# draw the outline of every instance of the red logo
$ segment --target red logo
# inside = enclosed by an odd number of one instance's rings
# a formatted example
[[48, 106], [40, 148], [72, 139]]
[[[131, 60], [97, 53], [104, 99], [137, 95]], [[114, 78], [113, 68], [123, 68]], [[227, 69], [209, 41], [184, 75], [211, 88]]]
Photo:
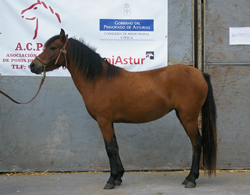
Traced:
[[38, 11], [39, 9], [43, 9], [48, 10], [48, 13], [55, 15], [59, 23], [61, 23], [60, 15], [53, 10], [51, 6], [47, 6], [43, 1], [37, 0], [37, 2], [33, 4], [29, 7], [21, 11], [23, 12], [21, 12], [22, 18], [23, 18], [30, 21], [35, 21], [35, 28], [33, 40], [34, 38], [35, 40], [38, 34], [39, 20], [38, 16], [39, 12]]

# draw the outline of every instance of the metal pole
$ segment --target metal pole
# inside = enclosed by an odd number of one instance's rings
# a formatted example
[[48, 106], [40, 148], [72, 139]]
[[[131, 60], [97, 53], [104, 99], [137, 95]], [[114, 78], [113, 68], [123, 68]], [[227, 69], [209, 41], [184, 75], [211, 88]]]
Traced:
[[203, 46], [204, 42], [203, 37], [203, 31], [204, 27], [203, 22], [203, 0], [195, 0], [194, 3], [194, 43], [195, 53], [194, 51], [195, 59], [195, 67], [200, 70], [203, 71], [204, 69], [204, 65]]

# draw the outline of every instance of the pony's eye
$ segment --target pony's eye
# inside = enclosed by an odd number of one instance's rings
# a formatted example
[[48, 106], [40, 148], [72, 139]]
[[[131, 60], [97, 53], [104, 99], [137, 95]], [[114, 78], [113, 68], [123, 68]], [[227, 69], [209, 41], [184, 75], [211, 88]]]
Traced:
[[56, 47], [55, 46], [51, 46], [50, 50], [56, 50]]

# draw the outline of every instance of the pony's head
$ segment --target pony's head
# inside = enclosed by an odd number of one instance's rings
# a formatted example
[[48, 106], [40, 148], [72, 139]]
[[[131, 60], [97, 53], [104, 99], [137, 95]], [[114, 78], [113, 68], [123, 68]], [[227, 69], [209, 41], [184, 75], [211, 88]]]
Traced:
[[44, 50], [41, 54], [34, 59], [30, 65], [31, 72], [33, 73], [40, 74], [45, 70], [47, 71], [51, 71], [61, 66], [65, 66], [66, 63], [67, 65], [67, 59], [62, 55], [67, 55], [66, 49], [68, 40], [67, 35], [65, 35], [65, 32], [62, 28], [60, 34], [61, 35], [57, 35], [51, 38], [45, 43]]

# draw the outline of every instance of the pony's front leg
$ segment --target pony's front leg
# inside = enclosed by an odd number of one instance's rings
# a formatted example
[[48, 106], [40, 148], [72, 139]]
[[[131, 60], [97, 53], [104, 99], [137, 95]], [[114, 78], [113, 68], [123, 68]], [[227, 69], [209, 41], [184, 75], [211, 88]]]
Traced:
[[124, 173], [124, 169], [119, 156], [119, 150], [116, 139], [115, 135], [113, 135], [113, 138], [108, 143], [105, 139], [105, 143], [107, 154], [109, 158], [110, 165], [111, 171], [110, 177], [104, 189], [112, 189], [116, 186], [118, 186], [122, 183], [122, 179], [121, 179]]
[[109, 157], [110, 166], [111, 170], [110, 177], [107, 182], [107, 183], [104, 188], [105, 189], [112, 189], [116, 186], [118, 186], [122, 183], [122, 179], [121, 179], [124, 173], [124, 169], [121, 161], [119, 155], [119, 150], [113, 126], [113, 123], [110, 123], [102, 121], [98, 121], [99, 126], [102, 132], [108, 157]]

